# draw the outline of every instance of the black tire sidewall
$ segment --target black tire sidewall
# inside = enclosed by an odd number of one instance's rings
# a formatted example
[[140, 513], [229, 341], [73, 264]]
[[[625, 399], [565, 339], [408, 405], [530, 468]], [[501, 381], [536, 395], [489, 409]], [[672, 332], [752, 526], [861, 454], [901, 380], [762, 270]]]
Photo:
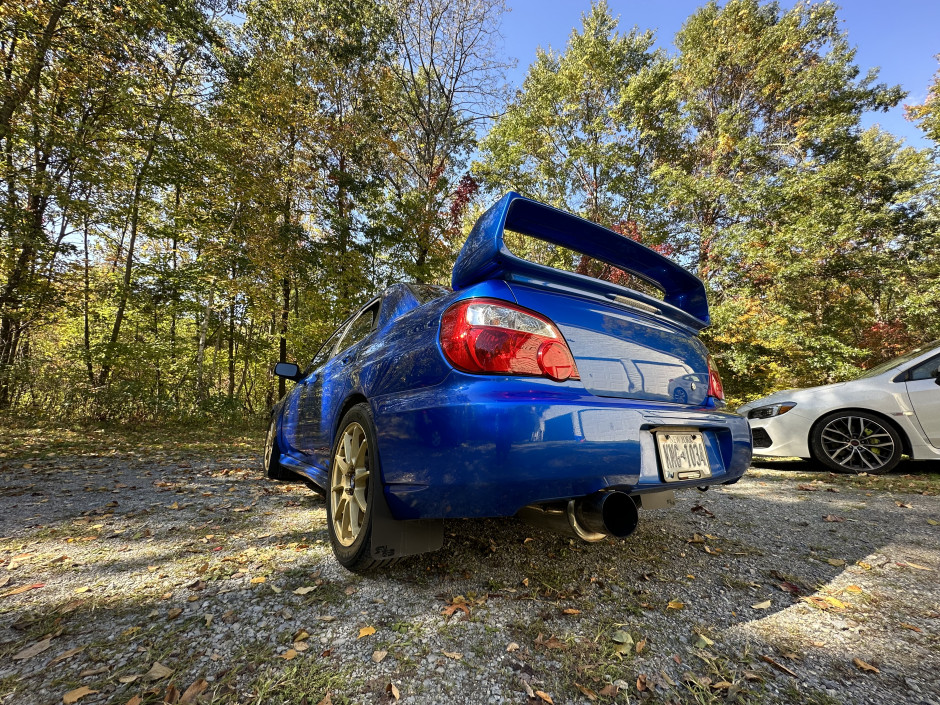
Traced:
[[369, 483], [365, 519], [359, 534], [350, 546], [345, 546], [338, 541], [333, 528], [332, 491], [331, 487], [327, 486], [327, 528], [335, 557], [344, 567], [354, 568], [366, 561], [370, 561], [371, 537], [373, 519], [374, 497], [377, 487], [381, 482], [380, 467], [375, 428], [370, 407], [365, 403], [360, 403], [350, 409], [344, 416], [337, 429], [331, 449], [328, 477], [328, 486], [332, 483], [333, 460], [344, 432], [350, 424], [356, 422], [364, 429], [369, 446]]
[[903, 444], [900, 434], [890, 422], [875, 414], [859, 411], [843, 411], [830, 413], [817, 421], [810, 434], [810, 451], [814, 460], [834, 472], [851, 473], [856, 471], [839, 464], [830, 459], [823, 448], [821, 438], [823, 429], [835, 419], [850, 416], [867, 419], [880, 425], [891, 435], [895, 450], [890, 460], [882, 467], [872, 470], [863, 470], [868, 474], [886, 474], [892, 471], [900, 462], [903, 451]]

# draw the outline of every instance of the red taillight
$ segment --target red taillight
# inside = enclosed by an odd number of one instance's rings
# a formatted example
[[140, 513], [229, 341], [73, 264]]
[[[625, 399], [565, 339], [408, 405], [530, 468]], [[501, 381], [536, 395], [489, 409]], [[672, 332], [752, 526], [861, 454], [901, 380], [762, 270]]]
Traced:
[[472, 373], [547, 376], [557, 381], [579, 378], [575, 362], [562, 335], [551, 321], [536, 313], [499, 300], [473, 299], [456, 303], [443, 313], [440, 337], [442, 348], [448, 360], [457, 368]]
[[709, 374], [708, 396], [716, 398], [723, 401], [725, 399], [722, 382], [716, 366], [710, 354], [707, 359]]

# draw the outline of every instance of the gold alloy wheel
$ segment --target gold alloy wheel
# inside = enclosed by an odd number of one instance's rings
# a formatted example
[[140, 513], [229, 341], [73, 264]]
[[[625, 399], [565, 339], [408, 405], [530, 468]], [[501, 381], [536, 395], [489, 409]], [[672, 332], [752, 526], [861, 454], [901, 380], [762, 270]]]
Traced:
[[263, 465], [265, 472], [270, 470], [276, 433], [276, 422], [272, 421], [269, 427], [265, 442], [264, 451]]
[[348, 425], [343, 432], [332, 461], [330, 500], [333, 532], [340, 544], [347, 547], [353, 544], [364, 526], [368, 502], [368, 491], [370, 475], [369, 462], [369, 447], [365, 431], [359, 423], [353, 422]]

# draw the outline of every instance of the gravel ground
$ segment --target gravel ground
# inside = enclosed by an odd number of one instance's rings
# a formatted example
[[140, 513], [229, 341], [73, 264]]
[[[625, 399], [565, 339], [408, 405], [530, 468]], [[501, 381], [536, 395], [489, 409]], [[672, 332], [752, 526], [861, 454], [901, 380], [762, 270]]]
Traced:
[[640, 528], [630, 539], [586, 545], [509, 520], [453, 521], [446, 524], [444, 548], [367, 577], [350, 574], [333, 561], [326, 534], [324, 501], [304, 485], [262, 479], [257, 458], [261, 434], [185, 431], [143, 433], [24, 426], [0, 429], [0, 704], [16, 703], [370, 703], [396, 701], [408, 703], [892, 703], [940, 705], [940, 468], [908, 463], [888, 478], [835, 476], [803, 463], [763, 463], [732, 487], [681, 493], [674, 509], [641, 512]]

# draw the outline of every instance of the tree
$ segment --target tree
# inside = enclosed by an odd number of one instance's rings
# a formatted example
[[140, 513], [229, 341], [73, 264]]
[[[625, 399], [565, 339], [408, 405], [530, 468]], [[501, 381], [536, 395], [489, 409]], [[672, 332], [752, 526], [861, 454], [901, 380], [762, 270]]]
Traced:
[[474, 173], [491, 192], [515, 189], [526, 195], [608, 226], [619, 226], [630, 221], [641, 221], [647, 227], [654, 218], [654, 198], [650, 183], [648, 144], [634, 125], [635, 97], [627, 91], [638, 72], [664, 60], [663, 53], [653, 50], [653, 33], [641, 33], [635, 28], [625, 35], [617, 33], [617, 23], [605, 1], [594, 3], [590, 11], [582, 16], [582, 31], [573, 30], [563, 54], [540, 48], [521, 89], [481, 144], [481, 159], [473, 164]]

